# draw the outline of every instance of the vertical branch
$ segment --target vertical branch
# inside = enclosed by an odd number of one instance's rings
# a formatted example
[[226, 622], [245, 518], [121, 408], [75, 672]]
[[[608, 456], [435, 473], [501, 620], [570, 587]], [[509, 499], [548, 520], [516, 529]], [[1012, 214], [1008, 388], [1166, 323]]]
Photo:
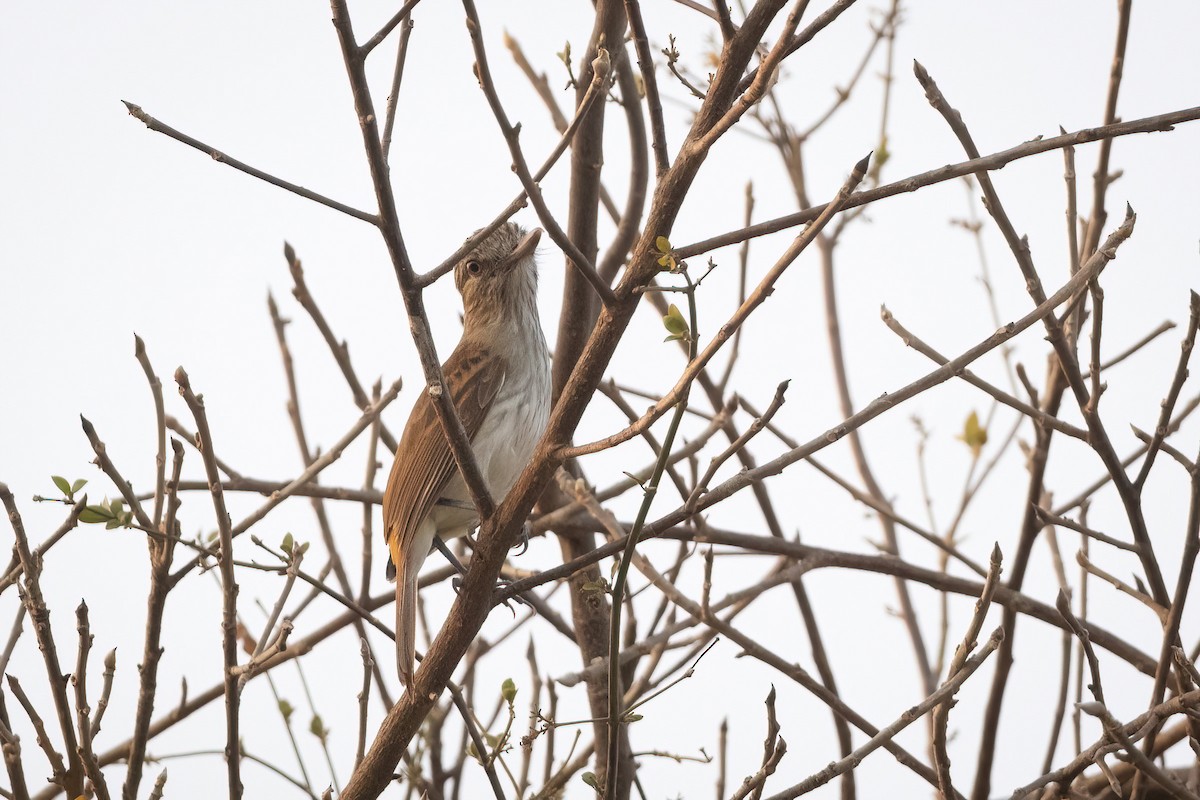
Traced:
[[[1075, 651], [1075, 672], [1076, 678], [1073, 699], [1076, 706], [1072, 716], [1073, 734], [1073, 741], [1076, 752], [1082, 752], [1081, 717], [1079, 705], [1083, 700], [1083, 671], [1085, 655], [1081, 644]], [[1088, 617], [1088, 604], [1089, 572], [1080, 562], [1079, 579], [1080, 592], [1079, 617], [1086, 621]], [[1080, 551], [1086, 558], [1089, 550], [1089, 537], [1085, 534], [1081, 534]], [[1080, 513], [1081, 522], [1086, 521], [1087, 513], [1086, 504]]]
[[[629, 187], [625, 207], [617, 222], [617, 230], [597, 268], [601, 281], [610, 285], [624, 264], [632, 246], [638, 237], [647, 194], [647, 182], [649, 169], [645, 125], [637, 86], [629, 59], [624, 49], [615, 49], [613, 66], [620, 89], [630, 143]], [[608, 194], [600, 184], [600, 200], [603, 205]]]
[[174, 376], [180, 391], [196, 422], [196, 445], [201, 452], [215, 513], [219, 537], [219, 564], [223, 598], [222, 609], [222, 622], [224, 669], [224, 689], [226, 713], [226, 757], [229, 798], [233, 800], [241, 797], [239, 715], [239, 682], [235, 671], [238, 661], [237, 622], [237, 596], [239, 590], [234, 572], [233, 555], [233, 533], [216, 462], [212, 440], [202, 397], [193, 393], [187, 373], [179, 366]]
[[[362, 544], [362, 564], [358, 600], [360, 605], [364, 605], [369, 596], [370, 575], [372, 566], [374, 503], [364, 501], [363, 506]], [[377, 454], [382, 424], [378, 415], [373, 422], [369, 433], [367, 463], [364, 481], [364, 490], [373, 490], [376, 476], [379, 466]], [[382, 389], [381, 380], [377, 380], [372, 390], [372, 403], [378, 403]]]
[[159, 664], [163, 651], [161, 644], [162, 624], [166, 601], [173, 584], [170, 578], [170, 570], [177, 532], [176, 515], [179, 506], [178, 489], [184, 452], [182, 444], [172, 437], [173, 459], [170, 481], [167, 485], [166, 519], [161, 528], [162, 538], [148, 537], [150, 568], [150, 584], [147, 601], [146, 629], [142, 659], [139, 668], [139, 690], [133, 731], [126, 760], [127, 766], [126, 779], [122, 791], [123, 800], [136, 800], [144, 765], [146, 745], [157, 693], [157, 677]]
[[[585, 258], [594, 261], [599, 249], [597, 232], [604, 146], [605, 103], [601, 103], [580, 123], [572, 146], [567, 234]], [[599, 306], [581, 271], [567, 263], [552, 370], [552, 400], [557, 403], [578, 361], [598, 316]], [[617, 790], [616, 775], [623, 773], [625, 791], [611, 797], [627, 795], [632, 768], [618, 769], [619, 746], [624, 739], [623, 753], [629, 753], [626, 730], [609, 717], [613, 703], [619, 704], [623, 691], [597, 680], [588, 682], [587, 689], [592, 718], [602, 720], [593, 725], [596, 742], [596, 773], [602, 785]], [[579, 638], [580, 654], [585, 665], [610, 650], [613, 637], [619, 636], [620, 600], [615, 600], [610, 607], [583, 588], [584, 577], [571, 581], [571, 602], [573, 622]], [[622, 0], [598, 0], [590, 40], [581, 60], [577, 88], [577, 107], [594, 76], [592, 64], [601, 47], [624, 58], [622, 44], [626, 22]], [[571, 561], [591, 551], [595, 545], [593, 536], [579, 537], [560, 537], [564, 561]], [[624, 102], [637, 103], [637, 97], [626, 97]], [[614, 737], [607, 745], [606, 736]]]
[[6, 509], [15, 537], [15, 548], [24, 570], [25, 582], [25, 604], [46, 669], [48, 682], [64, 741], [67, 761], [62, 773], [55, 777], [71, 799], [84, 793], [84, 774], [78, 751], [78, 745], [71, 719], [71, 710], [66, 691], [67, 677], [63, 674], [50, 625], [50, 613], [42, 593], [40, 582], [41, 562], [34, 558], [14, 499], [7, 485], [0, 481], [0, 501]]
[[[650, 50], [638, 0], [625, 0], [625, 8], [643, 82], [651, 122], [652, 142], [656, 168], [655, 179], [660, 180], [670, 166], [667, 148], [661, 98], [658, 89], [653, 58]], [[728, 20], [728, 9], [725, 7], [725, 19]], [[626, 102], [632, 101], [627, 97]]]
[[387, 161], [392, 141], [392, 135], [398, 103], [398, 97], [401, 85], [410, 37], [414, 24], [409, 13], [401, 20], [401, 30], [391, 88], [386, 105], [385, 122], [382, 136], [381, 147], [383, 158]]
[[[735, 333], [731, 344], [727, 362], [724, 370], [716, 385], [718, 395], [724, 396], [737, 361], [742, 333], [740, 327]], [[749, 239], [740, 245], [738, 252], [738, 289], [737, 302], [740, 306], [746, 299], [749, 249]], [[749, 227], [752, 219], [755, 202], [753, 183], [748, 181], [745, 188], [743, 227]]]
[[373, 666], [373, 660], [369, 646], [365, 638], [360, 640], [360, 653], [363, 663], [363, 676], [362, 685], [358, 696], [359, 712], [358, 737], [354, 765], [356, 769], [364, 757], [367, 728], [368, 704]]
[[[741, 77], [762, 36], [784, 0], [761, 0], [750, 12], [735, 36], [728, 42], [710, 88], [679, 155], [661, 181], [630, 264], [614, 294], [615, 301], [598, 322], [565, 384], [555, 381], [558, 395], [548, 426], [530, 466], [526, 468], [493, 517], [485, 514], [475, 558], [449, 613], [448, 620], [428, 650], [415, 678], [417, 691], [406, 693], [384, 720], [371, 748], [343, 791], [343, 800], [360, 800], [378, 795], [386, 786], [394, 768], [442, 688], [446, 684], [486, 618], [494, 591], [493, 581], [522, 520], [564, 457], [564, 446], [570, 441], [642, 297], [638, 289], [659, 273], [656, 236], [669, 236], [685, 197], [708, 154], [703, 133], [720, 118], [732, 102]], [[356, 105], [365, 128], [372, 124], [362, 113], [370, 105], [343, 0], [333, 0], [335, 23], [356, 92]], [[390, 249], [398, 255], [395, 235], [387, 232]], [[369, 153], [374, 144], [364, 135]], [[463, 464], [460, 454], [455, 450], [456, 463]], [[391, 224], [381, 219], [382, 228]]]
[[99, 800], [110, 800], [109, 790], [92, 747], [93, 733], [91, 721], [91, 710], [87, 698], [87, 675], [88, 659], [93, 641], [86, 602], [81, 602], [76, 610], [77, 626], [79, 641], [75, 673], [72, 677], [75, 689], [75, 702], [79, 740], [79, 749], [83, 769]]
[[383, 155], [376, 114], [365, 71], [365, 59], [369, 48], [357, 46], [346, 0], [331, 0], [334, 27], [337, 34], [352, 92], [379, 212], [376, 222], [386, 245], [408, 314], [409, 326], [427, 384], [427, 390], [457, 467], [465, 482], [480, 519], [486, 520], [495, 509], [464, 428], [448, 392], [444, 391], [444, 380], [425, 310], [421, 288], [417, 282], [402, 234], [388, 168]]
[[[1106, 191], [1109, 184], [1109, 165], [1112, 147], [1112, 139], [1105, 139], [1101, 141], [1097, 168], [1093, 175], [1093, 205], [1087, 224], [1085, 239], [1082, 246], [1080, 260], [1086, 260], [1097, 248], [1106, 217]], [[1103, 124], [1108, 125], [1117, 121], [1116, 108], [1122, 76], [1130, 24], [1132, 0], [1118, 0], [1117, 38], [1109, 78]]]
[[[621, 726], [624, 721], [621, 706], [623, 694], [621, 683], [620, 657], [620, 629], [621, 613], [627, 577], [645, 521], [666, 467], [672, 446], [687, 405], [688, 391], [687, 386], [678, 400], [651, 477], [645, 486], [643, 499], [629, 533], [612, 586], [612, 618], [609, 626], [608, 699], [608, 771], [604, 782], [605, 800], [614, 800], [619, 796], [618, 771], [621, 737]], [[682, 276], [687, 283], [687, 295], [689, 310], [689, 329], [688, 334], [689, 362], [694, 361], [697, 355], [698, 337], [695, 301], [695, 287], [687, 273], [683, 271]]]
[[[1185, 605], [1193, 578], [1197, 556], [1200, 551], [1200, 469], [1193, 469], [1190, 478], [1189, 512], [1176, 587], [1170, 604], [1151, 696], [1151, 706], [1161, 704], [1165, 695], [1167, 679], [1174, 664], [1178, 672], [1181, 686], [1191, 689], [1192, 677], [1184, 667], [1176, 664], [1173, 648], [1180, 645], [1180, 626]], [[1147, 734], [1143, 750], [1148, 755], [1153, 754], [1157, 728]], [[1200, 298], [1193, 292], [1193, 319], [1188, 338], [1194, 338], [1197, 306], [1200, 302]], [[1189, 722], [1192, 738], [1200, 737], [1200, 725], [1193, 716]]]
[[[472, 0], [462, 0], [467, 16], [467, 27], [476, 59], [474, 71], [512, 156], [512, 167], [547, 234], [567, 255], [568, 261], [581, 276], [585, 278], [606, 305], [611, 305], [614, 299], [610, 287], [600, 279], [594, 267], [595, 248], [586, 253], [562, 230], [546, 202], [539, 186], [531, 173], [519, 143], [520, 124], [512, 125], [507, 116], [490, 73], [478, 13]], [[586, 87], [580, 86], [579, 109], [589, 106], [588, 99], [595, 92], [607, 94], [611, 60], [607, 49], [600, 47], [590, 65], [590, 78]], [[577, 141], [573, 154], [579, 150]]]
[[[840, 324], [832, 244], [826, 237], [819, 237], [817, 242], [820, 257], [827, 337], [831, 354], [840, 411], [845, 418], [855, 413], [850, 391], [847, 364]], [[923, 690], [927, 695], [932, 694], [936, 687], [925, 642], [907, 584], [903, 579], [897, 578], [895, 584], [901, 617], [909, 634]], [[870, 465], [862, 439], [857, 430], [851, 430], [847, 439], [856, 468], [869, 495], [890, 511], [891, 506]], [[879, 516], [889, 554], [899, 556], [899, 542], [894, 524], [886, 513]]]
[[0, 691], [0, 746], [10, 782], [10, 790], [14, 800], [29, 800], [30, 796], [26, 779], [24, 773], [20, 740], [12, 731], [12, 726], [3, 694]]
[[[286, 336], [286, 325], [291, 321], [282, 318], [272, 296], [268, 294], [268, 307], [280, 352], [288, 391], [287, 410], [294, 432], [304, 468], [312, 467], [315, 457], [309, 446], [299, 406], [299, 396], [293, 360]], [[335, 539], [322, 498], [312, 496], [311, 503], [332, 569], [343, 594], [349, 598], [354, 596], [349, 577]], [[315, 311], [316, 307], [304, 284], [299, 260], [288, 246], [285, 251], [296, 282], [297, 296], [304, 295]], [[390, 708], [391, 698], [378, 663], [372, 658], [375, 677], [381, 697]], [[354, 621], [356, 634], [365, 641], [366, 629], [362, 619]], [[382, 423], [377, 415], [372, 423], [372, 430], [380, 429]], [[348, 351], [344, 343], [336, 350], [346, 355], [346, 366], [348, 366]], [[356, 379], [351, 384], [353, 390], [357, 386], [356, 397], [361, 391]], [[315, 476], [310, 483], [315, 486], [318, 480]], [[333, 337], [329, 334], [327, 342]]]
[[165, 415], [161, 381], [154, 372], [147, 355], [142, 339], [135, 334], [135, 355], [143, 370], [150, 387], [155, 406], [157, 446], [156, 459], [156, 477], [154, 499], [154, 511], [152, 519], [155, 529], [161, 524], [165, 491], [164, 487], [166, 456], [166, 434]]
[[[1042, 772], [1047, 773], [1051, 770], [1055, 753], [1057, 749], [1066, 712], [1067, 697], [1070, 688], [1071, 661], [1073, 640], [1069, 632], [1063, 631], [1061, 642], [1061, 663], [1058, 696], [1051, 728], [1051, 734], [1043, 764]], [[1072, 594], [1061, 555], [1057, 534], [1054, 525], [1050, 523], [1044, 531], [1052, 559], [1057, 580], [1060, 588], [1069, 598]]]
[[[992, 550], [987, 578], [962, 642], [956, 649], [947, 670], [946, 681], [951, 681], [962, 671], [970, 654], [974, 649], [999, 581], [1002, 559], [998, 544]], [[954, 701], [951, 697], [935, 708], [932, 717], [934, 763], [937, 771], [939, 796], [944, 800], [952, 800], [955, 796], [950, 774], [950, 762], [946, 746], [949, 713]]]
[[[597, 229], [604, 144], [605, 103], [600, 103], [581, 121], [574, 139], [571, 154], [570, 192], [566, 234], [586, 262], [594, 263], [599, 250]], [[599, 307], [582, 271], [587, 266], [569, 261], [565, 275], [559, 327], [554, 350], [555, 356], [552, 368], [552, 397], [557, 400], [596, 321]], [[625, 24], [623, 9], [619, 0], [599, 0], [589, 44], [582, 58], [577, 83], [576, 107], [580, 105], [595, 77], [593, 63], [602, 47], [620, 57]]]

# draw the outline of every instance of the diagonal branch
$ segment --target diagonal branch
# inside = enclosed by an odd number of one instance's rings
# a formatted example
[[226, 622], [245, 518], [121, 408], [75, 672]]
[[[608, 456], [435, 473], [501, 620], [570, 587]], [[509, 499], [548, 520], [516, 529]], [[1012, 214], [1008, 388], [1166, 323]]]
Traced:
[[[854, 194], [845, 205], [846, 209], [855, 208], [897, 195], [916, 191], [924, 187], [984, 171], [998, 170], [1014, 161], [1058, 149], [1132, 134], [1169, 131], [1176, 125], [1200, 119], [1200, 106], [1121, 123], [1083, 129], [1056, 137], [1035, 139], [987, 156], [937, 168], [907, 178]], [[826, 206], [821, 205], [745, 227], [674, 249], [674, 254], [681, 259], [810, 222], [822, 214]]]
[[140, 106], [127, 101], [123, 101], [130, 115], [142, 122], [152, 131], [164, 134], [171, 138], [209, 155], [214, 161], [226, 164], [231, 167], [268, 183], [353, 217], [372, 224], [380, 224], [376, 216], [311, 191], [303, 187], [274, 176], [229, 156], [221, 151], [167, 125], [146, 113]]
[[331, 0], [334, 27], [338, 37], [359, 123], [368, 165], [379, 208], [377, 224], [386, 245], [409, 318], [409, 326], [427, 384], [427, 391], [458, 469], [463, 478], [480, 519], [488, 518], [495, 508], [460, 418], [448, 393], [425, 310], [421, 287], [412, 266], [402, 234], [388, 166], [383, 154], [376, 113], [365, 71], [365, 56], [356, 43], [346, 0]]
[[239, 683], [235, 671], [238, 660], [237, 621], [237, 597], [239, 589], [234, 573], [233, 554], [233, 532], [215, 459], [213, 443], [202, 398], [193, 392], [187, 373], [180, 366], [174, 375], [180, 391], [197, 424], [197, 443], [202, 455], [216, 517], [220, 544], [219, 562], [222, 590], [222, 616], [224, 687], [226, 714], [226, 758], [229, 796], [231, 800], [242, 797], [241, 767], [241, 744], [239, 732]]
[[753, 291], [695, 359], [690, 362], [672, 389], [668, 392], [635, 423], [617, 433], [591, 443], [574, 447], [565, 447], [556, 455], [563, 459], [575, 458], [608, 449], [636, 436], [675, 405], [699, 372], [715, 355], [756, 308], [771, 295], [774, 285], [786, 270], [815, 238], [820, 231], [844, 206], [854, 189], [865, 176], [870, 155], [857, 163], [833, 201], [826, 205], [823, 214], [804, 230], [783, 253]]
[[[615, 300], [611, 288], [600, 279], [594, 265], [565, 233], [554, 218], [530, 172], [519, 142], [520, 125], [512, 126], [497, 93], [488, 65], [479, 18], [472, 0], [462, 0], [467, 16], [467, 26], [475, 55], [477, 77], [507, 144], [513, 161], [513, 167], [548, 234], [586, 279], [606, 306], [611, 306]], [[593, 79], [587, 90], [590, 94], [605, 85], [609, 75], [610, 61], [608, 51], [601, 49], [593, 65]]]

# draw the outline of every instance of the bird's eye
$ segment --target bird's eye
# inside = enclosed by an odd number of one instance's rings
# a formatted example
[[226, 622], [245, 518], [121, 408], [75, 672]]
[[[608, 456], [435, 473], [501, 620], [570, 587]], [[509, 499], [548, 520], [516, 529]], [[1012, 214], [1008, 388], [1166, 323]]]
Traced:
[[479, 262], [474, 260], [467, 263], [466, 267], [468, 271], [473, 274], [477, 274], [481, 271], [481, 266]]

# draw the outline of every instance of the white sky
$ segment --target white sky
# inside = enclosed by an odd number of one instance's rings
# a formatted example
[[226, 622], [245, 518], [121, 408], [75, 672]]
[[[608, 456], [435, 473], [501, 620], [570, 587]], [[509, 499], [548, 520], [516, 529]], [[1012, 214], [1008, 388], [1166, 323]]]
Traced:
[[[312, 290], [364, 379], [405, 377], [405, 390], [384, 419], [398, 432], [421, 380], [394, 278], [379, 237], [368, 225], [249, 178], [147, 129], [126, 114], [122, 99], [235, 157], [348, 204], [372, 210], [369, 176], [328, 8], [284, 3], [13, 5], [0, 32], [0, 106], [0, 335], [6, 346], [0, 397], [0, 479], [11, 485], [35, 540], [57, 527], [62, 508], [30, 503], [32, 494], [52, 494], [50, 474], [89, 478], [92, 498], [111, 493], [77, 424], [80, 412], [94, 422], [117, 464], [142, 490], [153, 484], [153, 408], [131, 344], [139, 332], [167, 389], [168, 411], [193, 426], [169, 376], [182, 363], [205, 396], [219, 454], [247, 475], [284, 480], [300, 469], [284, 406], [286, 390], [264, 299], [271, 290], [289, 318], [310, 442], [332, 444], [358, 417], [341, 377], [293, 298], [281, 242], [297, 247]], [[922, 61], [966, 120], [984, 154], [1042, 135], [1101, 124], [1114, 36], [1115, 3], [913, 3], [899, 32], [886, 181], [964, 159], [958, 144], [910, 75], [911, 59]], [[930, 370], [877, 321], [880, 303], [944, 354], [954, 355], [992, 332], [973, 240], [948, 222], [968, 215], [968, 195], [959, 181], [874, 205], [838, 248], [840, 307], [857, 406]], [[433, 267], [519, 190], [500, 135], [470, 72], [470, 51], [459, 5], [428, 0], [418, 8], [391, 161], [406, 240], [418, 269]], [[1105, 274], [1105, 355], [1113, 355], [1167, 318], [1184, 326], [1197, 260], [1200, 125], [1117, 140], [1112, 165], [1125, 173], [1109, 191], [1110, 230], [1128, 200], [1139, 214], [1137, 231]], [[634, 732], [635, 748], [713, 754], [720, 718], [731, 717], [731, 786], [757, 768], [764, 725], [759, 704], [774, 681], [789, 753], [767, 791], [795, 783], [836, 756], [827, 711], [778, 676], [719, 644], [692, 678], [649, 707]], [[45, 581], [61, 652], [73, 653], [73, 608], [81, 596], [91, 605], [96, 656], [117, 645], [120, 672], [100, 748], [124, 738], [131, 716], [144, 613], [145, 549], [138, 535], [83, 527], [47, 558]], [[781, 379], [794, 380], [777, 422], [802, 441], [840, 421], [829, 375], [816, 255], [802, 256], [746, 331], [736, 390], [761, 407]], [[807, 579], [846, 700], [880, 726], [920, 699], [890, 580], [823, 571]], [[954, 437], [971, 409], [987, 412], [987, 397], [951, 383], [868, 426], [863, 435], [881, 482], [901, 513], [923, 521], [911, 414], [933, 431], [927, 458], [939, 524], [953, 515], [968, 454]], [[554, 54], [569, 40], [579, 57], [590, 29], [590, 4], [530, 1], [480, 4], [492, 68], [533, 165], [558, 140], [544, 110], [499, 43], [506, 28], [557, 89], [566, 79]], [[1118, 111], [1124, 120], [1197, 105], [1199, 5], [1183, 1], [1136, 5]], [[734, 132], [713, 151], [671, 238], [679, 245], [739, 226], [744, 183], [754, 180], [758, 220], [796, 210], [778, 160], [765, 144]], [[1039, 775], [1057, 677], [1058, 633], [1023, 621], [993, 790], [1001, 795]], [[995, 176], [999, 190], [1051, 290], [1066, 277], [1062, 157], [1054, 152], [1011, 165]], [[822, 112], [854, 69], [882, 0], [863, 0], [788, 63], [778, 97], [800, 128]], [[864, 508], [801, 465], [769, 483], [787, 527], [814, 544], [868, 552], [880, 529]], [[172, 703], [180, 676], [196, 691], [219, 680], [219, 594], [215, 580], [192, 577], [167, 609], [171, 633], [160, 675], [162, 709]], [[806, 161], [815, 202], [829, 198], [857, 159], [877, 146], [881, 61], [877, 56], [852, 102], [810, 143]], [[1136, 446], [1128, 423], [1151, 429], [1173, 368], [1180, 328], [1111, 373], [1102, 409], [1120, 453]], [[308, 664], [343, 782], [354, 754], [357, 643], [345, 633], [321, 648]], [[1026, 478], [1015, 447], [963, 525], [968, 552], [983, 561], [993, 541], [1013, 551]], [[652, 313], [639, 314], [610, 374], [652, 392], [666, 390], [683, 366]], [[1147, 488], [1146, 513], [1171, 587], [1187, 508], [1183, 472], [1164, 462]], [[701, 16], [660, 0], [644, 4], [655, 52], [675, 33], [685, 64], [702, 74], [714, 29]], [[793, 600], [780, 589], [742, 622], [789, 658], [811, 664]], [[990, 666], [967, 686], [951, 719], [957, 785], [968, 789]], [[246, 748], [294, 771], [265, 682], [246, 690]], [[708, 795], [716, 769], [650, 758], [640, 774], [651, 797]], [[1157, 623], [1145, 609], [1093, 583], [1097, 620], [1157, 653]], [[1031, 308], [1021, 277], [993, 226], [983, 233], [1002, 320], [1016, 319]], [[737, 257], [732, 249], [711, 254], [720, 264], [701, 296], [701, 333], [714, 331], [734, 308]], [[1101, 475], [1100, 461], [1075, 443], [1058, 440], [1049, 485], [1064, 499]], [[224, 747], [219, 702], [150, 747], [154, 754]], [[173, 796], [204, 797], [225, 780], [219, 755], [169, 761]], [[862, 795], [928, 791], [882, 752], [859, 771]], [[1150, 685], [1110, 657], [1104, 675], [1118, 717], [1139, 713]], [[441, 353], [448, 354], [457, 334], [458, 300], [446, 281], [429, 291], [428, 306]], [[265, 540], [319, 538], [304, 501], [272, 514], [258, 531]], [[649, 461], [642, 443], [584, 464], [600, 487]], [[542, 309], [553, 342], [562, 257], [544, 237]], [[661, 68], [672, 153], [682, 138], [693, 101]], [[625, 193], [623, 123], [610, 106], [614, 142], [604, 176], [619, 204]], [[578, 655], [540, 633], [542, 671], [558, 676], [579, 668]], [[741, 589], [763, 566], [729, 558], [718, 562], [718, 593]], [[359, 507], [329, 505], [351, 561], [358, 548]], [[1090, 519], [1109, 535], [1129, 536], [1114, 496], [1102, 495]], [[488, 679], [517, 678], [528, 703], [523, 634], [496, 659], [513, 659]], [[21, 639], [10, 670], [34, 688], [41, 673], [31, 635]], [[1015, 345], [1036, 384], [1043, 380], [1046, 346], [1032, 330]], [[1056, 586], [1040, 543], [1027, 585], [1031, 594], [1052, 602]], [[600, 398], [581, 429], [581, 441], [612, 431], [621, 418]], [[365, 450], [355, 447], [322, 481], [358, 487]], [[751, 247], [751, 279], [763, 273], [790, 239], [783, 233]], [[762, 529], [748, 497], [713, 515], [727, 527]], [[252, 600], [273, 601], [279, 582], [247, 575], [241, 606], [258, 623]], [[365, 40], [398, 4], [354, 6], [358, 37]], [[207, 498], [194, 494], [181, 511], [189, 535], [212, 526]], [[389, 39], [373, 63], [377, 107], [382, 111], [395, 43]], [[1097, 145], [1078, 148], [1081, 210], [1088, 208]], [[248, 797], [288, 787], [252, 764], [243, 769]], [[566, 157], [545, 184], [549, 201], [565, 221]], [[936, 641], [935, 595], [916, 588], [928, 642]], [[520, 567], [550, 566], [558, 549], [537, 542]], [[1096, 559], [1126, 579], [1137, 564], [1106, 549]], [[905, 538], [906, 558], [933, 565], [931, 548]], [[850, 476], [847, 448], [837, 445], [821, 457]], [[1004, 383], [997, 353], [975, 365], [979, 373]], [[27, 734], [28, 776], [35, 783], [45, 771]], [[959, 636], [971, 603], [955, 602], [950, 638]], [[282, 693], [301, 706], [294, 671], [279, 677]], [[306, 738], [317, 791], [330, 779]], [[1200, 428], [1190, 423], [1176, 445], [1193, 453]], [[429, 597], [433, 618], [447, 607], [448, 588]], [[902, 741], [923, 754], [923, 723]], [[234, 499], [234, 517], [258, 504], [254, 497]], [[1200, 632], [1194, 616], [1184, 620], [1185, 644]], [[486, 632], [504, 631], [508, 614], [498, 611]], [[564, 717], [586, 713], [577, 699], [564, 703]], [[199, 477], [200, 461], [189, 451], [185, 474]], [[763, 436], [760, 462], [781, 450]], [[17, 602], [12, 591], [0, 603], [6, 620]], [[652, 517], [670, 508], [671, 494], [661, 496]], [[1012, 424], [1002, 412], [993, 440]]]

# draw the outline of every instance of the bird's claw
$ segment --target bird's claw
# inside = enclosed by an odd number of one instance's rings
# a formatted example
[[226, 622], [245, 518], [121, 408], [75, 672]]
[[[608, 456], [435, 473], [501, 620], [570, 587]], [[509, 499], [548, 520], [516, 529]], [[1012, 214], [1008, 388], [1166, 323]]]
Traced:
[[[502, 600], [500, 604], [504, 605], [515, 617], [516, 611], [509, 602], [515, 601], [518, 605], [529, 606], [528, 601], [518, 593]], [[512, 580], [501, 578], [497, 580], [496, 587], [497, 592], [504, 590], [513, 584]]]
[[[515, 609], [510, 605], [510, 601], [514, 601], [520, 605], [528, 606], [530, 604], [520, 595], [515, 595], [500, 602], [515, 615]], [[509, 587], [513, 582], [512, 580], [500, 578], [496, 581], [494, 591], [499, 592]], [[457, 595], [461, 592], [462, 582], [462, 575], [456, 575], [451, 580], [451, 584], [452, 588]]]
[[522, 527], [518, 539], [510, 549], [519, 549], [514, 556], [519, 556], [523, 555], [527, 552], [529, 545], [531, 530], [530, 524], [526, 521]]

